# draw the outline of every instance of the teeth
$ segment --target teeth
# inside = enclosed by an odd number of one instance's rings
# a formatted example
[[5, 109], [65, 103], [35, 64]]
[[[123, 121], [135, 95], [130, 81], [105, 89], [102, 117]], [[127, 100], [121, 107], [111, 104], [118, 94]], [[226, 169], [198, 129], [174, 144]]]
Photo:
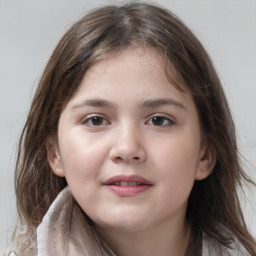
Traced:
[[128, 186], [129, 183], [124, 181], [121, 181], [120, 186]]
[[121, 182], [115, 182], [114, 185], [119, 186], [137, 186], [141, 184], [141, 183], [133, 181], [129, 182], [123, 181], [119, 181]]

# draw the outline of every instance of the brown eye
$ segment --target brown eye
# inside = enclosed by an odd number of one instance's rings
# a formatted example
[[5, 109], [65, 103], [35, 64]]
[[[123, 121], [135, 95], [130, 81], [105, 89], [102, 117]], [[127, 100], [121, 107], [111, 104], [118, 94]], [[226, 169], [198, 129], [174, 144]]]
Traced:
[[157, 117], [153, 117], [152, 120], [152, 124], [160, 126], [163, 125], [163, 124], [165, 120], [165, 118], [159, 116]]
[[109, 123], [106, 119], [100, 116], [89, 116], [81, 123], [83, 124], [90, 127], [99, 126], [108, 125]]
[[150, 118], [148, 122], [147, 123], [154, 126], [160, 126], [165, 127], [163, 126], [168, 126], [174, 123], [173, 121], [166, 117], [162, 116], [155, 116], [151, 118]]
[[92, 117], [91, 120], [91, 124], [95, 126], [102, 125], [104, 120], [102, 117], [94, 116], [96, 117]]

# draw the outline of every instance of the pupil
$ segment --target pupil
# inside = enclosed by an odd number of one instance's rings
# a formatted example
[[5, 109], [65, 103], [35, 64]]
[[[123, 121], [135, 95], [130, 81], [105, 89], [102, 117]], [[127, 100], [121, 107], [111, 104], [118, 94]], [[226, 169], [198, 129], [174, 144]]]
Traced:
[[93, 125], [101, 125], [103, 120], [103, 118], [99, 117], [93, 117], [92, 120]]
[[162, 117], [153, 117], [152, 121], [154, 125], [162, 125], [164, 121]]

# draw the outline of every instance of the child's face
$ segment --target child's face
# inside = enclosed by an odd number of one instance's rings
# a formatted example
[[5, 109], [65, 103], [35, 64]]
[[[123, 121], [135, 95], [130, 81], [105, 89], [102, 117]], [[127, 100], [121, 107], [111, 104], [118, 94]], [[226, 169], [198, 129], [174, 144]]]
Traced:
[[59, 121], [58, 140], [58, 148], [59, 158], [52, 151], [48, 149], [48, 158], [54, 172], [60, 176], [65, 176], [75, 198], [81, 207], [97, 226], [107, 232], [118, 231], [130, 232], [135, 231], [145, 231], [156, 227], [162, 224], [169, 228], [175, 223], [184, 223], [187, 201], [195, 179], [204, 179], [211, 170], [205, 151], [205, 147], [201, 146], [201, 140], [200, 127], [196, 108], [191, 95], [175, 88], [165, 77], [162, 60], [153, 50], [140, 48], [130, 48], [96, 64], [86, 74], [77, 93], [70, 101], [62, 113]]

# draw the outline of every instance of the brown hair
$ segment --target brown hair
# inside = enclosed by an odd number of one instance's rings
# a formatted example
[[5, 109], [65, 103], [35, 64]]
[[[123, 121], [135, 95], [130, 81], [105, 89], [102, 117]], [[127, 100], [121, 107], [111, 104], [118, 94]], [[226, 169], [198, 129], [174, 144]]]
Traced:
[[223, 245], [228, 246], [233, 237], [230, 233], [223, 233], [219, 226], [223, 226], [232, 232], [251, 254], [256, 252], [255, 245], [252, 237], [247, 230], [243, 217], [238, 197], [237, 190], [243, 181], [252, 182], [242, 169], [240, 164], [233, 121], [221, 84], [209, 57], [201, 44], [189, 29], [172, 13], [158, 6], [142, 3], [132, 3], [121, 6], [108, 6], [94, 11], [86, 15], [69, 29], [55, 49], [45, 69], [34, 97], [28, 117], [20, 139], [15, 178], [15, 185], [18, 211], [21, 222], [36, 226], [40, 223], [50, 205], [57, 195], [66, 185], [66, 180], [54, 175], [48, 163], [45, 144], [47, 138], [56, 136], [60, 114], [67, 103], [76, 92], [85, 73], [95, 62], [128, 47], [133, 44], [141, 44], [152, 47], [161, 53], [167, 61], [171, 63], [182, 77], [193, 96], [200, 118], [206, 141], [215, 150], [217, 161], [213, 171], [209, 177], [201, 181], [196, 181], [189, 198], [187, 213], [187, 218], [195, 234], [202, 231]]

